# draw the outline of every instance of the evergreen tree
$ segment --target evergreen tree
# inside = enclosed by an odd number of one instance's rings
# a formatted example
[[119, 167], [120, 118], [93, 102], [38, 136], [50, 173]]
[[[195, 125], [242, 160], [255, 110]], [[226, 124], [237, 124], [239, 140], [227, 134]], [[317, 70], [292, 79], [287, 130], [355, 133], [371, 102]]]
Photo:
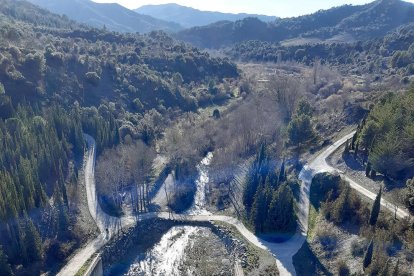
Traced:
[[41, 238], [36, 228], [30, 218], [26, 217], [25, 220], [25, 228], [24, 243], [24, 247], [26, 250], [29, 263], [30, 262], [35, 262], [40, 261], [43, 259], [43, 255], [42, 244]]
[[270, 205], [269, 205], [267, 218], [266, 227], [267, 232], [293, 232], [296, 227], [296, 217], [294, 205], [294, 201], [293, 194], [291, 190], [287, 184], [282, 184], [278, 190], [274, 191]]
[[379, 216], [381, 204], [382, 188], [383, 187], [381, 187], [379, 192], [376, 197], [371, 210], [370, 216], [369, 223], [371, 226], [375, 226], [377, 222]]
[[0, 246], [0, 275], [5, 275], [3, 276], [12, 275], [11, 269], [9, 263], [8, 264], [8, 259], [7, 255], [3, 252], [3, 249], [1, 245]]
[[266, 210], [267, 210], [266, 201], [264, 190], [260, 187], [259, 187], [256, 193], [252, 207], [251, 212], [251, 217], [250, 219], [251, 223], [254, 227], [255, 231], [255, 233], [262, 233], [264, 230], [264, 225], [266, 218], [267, 213]]
[[364, 256], [363, 263], [363, 267], [364, 271], [371, 264], [373, 255], [373, 251], [374, 245], [373, 240], [372, 238], [367, 249]]

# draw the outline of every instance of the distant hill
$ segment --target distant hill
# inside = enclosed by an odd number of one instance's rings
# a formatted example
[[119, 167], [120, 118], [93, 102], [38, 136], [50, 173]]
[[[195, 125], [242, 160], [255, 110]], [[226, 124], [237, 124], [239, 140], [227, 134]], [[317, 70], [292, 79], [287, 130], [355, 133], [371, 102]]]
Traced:
[[191, 43], [199, 47], [212, 48], [218, 48], [228, 46], [245, 41], [254, 40], [273, 42], [281, 42], [289, 40], [291, 44], [297, 40], [304, 44], [312, 42], [351, 42], [359, 40], [366, 40], [383, 36], [390, 31], [400, 26], [414, 21], [414, 4], [398, 0], [380, 0], [365, 5], [357, 6], [347, 5], [317, 12], [313, 14], [294, 18], [281, 19], [273, 23], [269, 23], [262, 22], [257, 19], [249, 18], [234, 22], [226, 21], [218, 22], [205, 26], [192, 28], [179, 32], [176, 36], [180, 39]]
[[71, 19], [96, 27], [101, 28], [105, 26], [108, 30], [122, 32], [136, 32], [145, 33], [156, 30], [163, 30], [169, 32], [173, 32], [182, 29], [178, 24], [157, 19], [154, 18], [147, 15], [142, 15], [116, 4], [106, 4], [96, 3], [89, 0], [29, 0], [29, 1], [54, 13], [65, 15]]
[[153, 5], [149, 5], [143, 6], [135, 10], [137, 13], [148, 15], [158, 19], [165, 20], [167, 21], [172, 20], [177, 23], [186, 28], [198, 26], [202, 26], [210, 24], [219, 21], [235, 21], [243, 19], [249, 17], [255, 17], [263, 21], [267, 22], [271, 22], [277, 20], [277, 17], [273, 16], [250, 14], [243, 13], [237, 14], [216, 12], [208, 11], [204, 11], [171, 3], [172, 4]]

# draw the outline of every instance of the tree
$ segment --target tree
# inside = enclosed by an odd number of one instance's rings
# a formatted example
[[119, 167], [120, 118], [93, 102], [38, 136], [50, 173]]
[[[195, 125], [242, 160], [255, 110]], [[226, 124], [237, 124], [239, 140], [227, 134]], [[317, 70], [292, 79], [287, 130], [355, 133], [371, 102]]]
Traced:
[[290, 143], [294, 145], [299, 145], [308, 141], [314, 138], [315, 135], [311, 121], [311, 118], [307, 115], [302, 115], [304, 114], [297, 116], [296, 116], [292, 119], [288, 126], [288, 135]]
[[268, 208], [268, 212], [266, 226], [268, 232], [275, 232], [290, 233], [294, 231], [296, 227], [296, 218], [293, 193], [287, 184], [283, 184], [275, 191], [273, 193], [272, 199]]
[[24, 245], [25, 249], [28, 254], [27, 255], [29, 262], [34, 262], [41, 261], [43, 258], [43, 254], [42, 243], [41, 238], [36, 228], [30, 218], [26, 217], [25, 222], [25, 226]]
[[254, 227], [255, 231], [255, 233], [262, 233], [264, 230], [264, 225], [266, 218], [266, 212], [267, 208], [265, 196], [262, 186], [260, 187], [259, 187], [254, 198], [254, 201], [251, 210], [251, 214], [250, 219], [251, 223]]
[[363, 266], [364, 272], [366, 269], [371, 264], [372, 260], [373, 254], [374, 243], [372, 238], [365, 253], [363, 261]]
[[217, 109], [216, 108], [213, 112], [213, 118], [216, 119], [220, 119], [221, 115], [220, 116], [220, 111]]
[[382, 188], [383, 187], [381, 187], [374, 201], [371, 211], [370, 216], [369, 223], [371, 226], [375, 226], [377, 222], [379, 216], [381, 204]]

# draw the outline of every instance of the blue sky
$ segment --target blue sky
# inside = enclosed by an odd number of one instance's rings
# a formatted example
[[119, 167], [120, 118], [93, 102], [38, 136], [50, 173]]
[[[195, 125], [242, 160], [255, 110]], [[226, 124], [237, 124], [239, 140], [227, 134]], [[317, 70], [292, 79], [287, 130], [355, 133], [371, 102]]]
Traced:
[[[282, 17], [289, 17], [307, 14], [323, 9], [328, 9], [332, 7], [347, 4], [359, 5], [371, 2], [373, 0], [298, 0], [294, 1], [290, 0], [94, 0], [92, 1], [103, 3], [111, 3], [116, 2], [128, 8], [133, 9], [137, 8], [143, 5], [152, 4], [162, 4], [174, 2], [178, 4], [195, 8], [202, 10], [216, 11], [236, 13], [240, 13], [240, 12], [271, 15]], [[411, 0], [407, 2], [414, 2], [414, 0]]]

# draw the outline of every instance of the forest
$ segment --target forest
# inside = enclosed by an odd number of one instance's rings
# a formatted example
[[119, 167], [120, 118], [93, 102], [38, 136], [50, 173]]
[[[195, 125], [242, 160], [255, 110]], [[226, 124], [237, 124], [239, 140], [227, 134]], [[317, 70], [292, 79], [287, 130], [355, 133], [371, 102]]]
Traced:
[[[239, 74], [235, 65], [227, 59], [212, 58], [207, 54], [170, 38], [164, 33], [156, 32], [146, 35], [120, 34], [83, 26], [66, 18], [48, 13], [24, 1], [1, 0], [0, 9], [0, 179], [0, 275], [35, 273], [53, 269], [84, 241], [87, 235], [77, 225], [79, 198], [78, 178], [86, 145], [82, 134], [87, 133], [95, 138], [99, 154], [110, 148], [130, 140], [130, 147], [144, 148], [161, 134], [165, 125], [184, 111], [195, 110], [199, 106], [228, 99], [230, 93], [223, 88], [223, 79], [228, 78], [228, 84]], [[209, 86], [215, 93], [209, 93]]]
[[[360, 6], [347, 5], [308, 15], [268, 22], [247, 18], [234, 22], [223, 21], [170, 34], [156, 30], [145, 34], [109, 32], [106, 27], [93, 28], [51, 13], [25, 1], [0, 0], [0, 275], [26, 275], [55, 274], [82, 247], [105, 236], [103, 251], [111, 237], [109, 232], [126, 237], [128, 233], [109, 228], [101, 236], [89, 208], [85, 182], [85, 161], [91, 152], [84, 138], [91, 136], [96, 142], [96, 165], [94, 158], [92, 174], [96, 180], [97, 201], [104, 212], [116, 220], [136, 218], [148, 212], [189, 216], [187, 211], [194, 207], [203, 165], [208, 177], [203, 186], [203, 213], [220, 216], [230, 216], [246, 226], [248, 232], [277, 245], [300, 233], [306, 192], [310, 191], [309, 228], [303, 247], [296, 253], [305, 260], [295, 267], [298, 275], [309, 268], [301, 267], [309, 260], [314, 268], [344, 275], [363, 273], [367, 275], [402, 275], [413, 262], [414, 225], [407, 218], [398, 216], [397, 212], [414, 214], [414, 88], [411, 84], [414, 72], [414, 26], [410, 17], [414, 12], [412, 4], [395, 0], [382, 0]], [[243, 269], [255, 267], [257, 274], [263, 275], [258, 258], [244, 250]], [[351, 181], [361, 183], [375, 198], [362, 197]], [[341, 175], [313, 172], [311, 166], [325, 170], [341, 172]], [[323, 157], [331, 146], [338, 150]], [[309, 173], [314, 178], [304, 179], [302, 173]], [[243, 262], [232, 256], [235, 265]], [[197, 46], [217, 49], [200, 50]], [[381, 206], [381, 199], [391, 202]], [[343, 144], [334, 143], [343, 137]]]

